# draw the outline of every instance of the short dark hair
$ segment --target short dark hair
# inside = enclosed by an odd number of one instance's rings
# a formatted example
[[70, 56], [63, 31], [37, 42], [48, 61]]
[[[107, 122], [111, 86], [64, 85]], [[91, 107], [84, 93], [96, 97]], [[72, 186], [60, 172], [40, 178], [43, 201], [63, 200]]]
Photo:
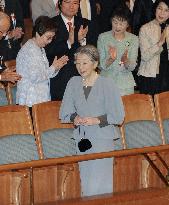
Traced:
[[50, 32], [55, 32], [56, 34], [57, 28], [56, 23], [52, 20], [53, 19], [47, 16], [41, 16], [37, 18], [35, 22], [35, 24], [33, 28], [32, 35], [32, 37], [35, 37], [36, 33], [37, 32], [41, 37], [45, 32], [52, 31]]
[[[58, 7], [61, 12], [61, 7], [63, 0], [58, 0]], [[80, 3], [80, 0], [79, 1]]]
[[127, 21], [130, 26], [131, 20], [131, 12], [129, 8], [128, 9], [127, 5], [122, 5], [124, 6], [117, 7], [112, 14], [111, 18], [111, 22], [113, 18], [116, 17], [120, 20], [123, 21]]
[[61, 7], [63, 0], [58, 0], [58, 7], [61, 12]]

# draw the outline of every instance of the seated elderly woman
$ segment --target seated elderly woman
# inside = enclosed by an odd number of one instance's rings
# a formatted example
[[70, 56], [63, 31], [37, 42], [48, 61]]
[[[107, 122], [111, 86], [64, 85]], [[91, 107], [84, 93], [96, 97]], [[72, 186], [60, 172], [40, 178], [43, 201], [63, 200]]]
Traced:
[[48, 16], [42, 16], [37, 19], [33, 28], [33, 38], [27, 41], [21, 49], [18, 54], [16, 61], [16, 69], [17, 73], [21, 75], [21, 79], [17, 85], [17, 103], [21, 105], [26, 105], [30, 107], [34, 104], [45, 102], [50, 100], [50, 95], [49, 82], [50, 78], [56, 76], [60, 69], [66, 64], [68, 60], [68, 56], [63, 56], [59, 59], [55, 58], [51, 66], [50, 67], [47, 59], [44, 47], [51, 42], [55, 34], [56, 30], [56, 26], [54, 22]]
[[101, 34], [98, 39], [98, 49], [100, 56], [100, 63], [101, 75], [112, 78], [117, 86], [120, 88], [121, 95], [126, 95], [134, 93], [135, 82], [131, 71], [135, 69], [138, 52], [138, 37], [126, 31], [129, 25], [131, 14], [130, 9], [126, 6], [122, 6], [124, 7], [117, 8], [114, 12], [111, 19], [112, 23], [112, 30]]

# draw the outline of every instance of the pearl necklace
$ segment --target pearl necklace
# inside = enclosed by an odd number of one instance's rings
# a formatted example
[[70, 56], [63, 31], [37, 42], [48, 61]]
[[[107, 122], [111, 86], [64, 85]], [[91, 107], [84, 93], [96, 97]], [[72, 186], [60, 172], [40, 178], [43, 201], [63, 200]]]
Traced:
[[93, 86], [93, 85], [95, 82], [98, 76], [97, 72], [96, 72], [93, 78], [88, 80], [84, 78], [81, 80], [83, 80], [83, 84], [85, 87], [86, 88], [89, 86]]

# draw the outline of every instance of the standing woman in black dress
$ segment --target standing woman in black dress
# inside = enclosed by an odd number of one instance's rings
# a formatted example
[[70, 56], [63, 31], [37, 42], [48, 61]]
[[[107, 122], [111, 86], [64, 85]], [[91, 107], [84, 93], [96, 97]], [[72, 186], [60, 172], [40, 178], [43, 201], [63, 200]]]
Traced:
[[167, 23], [169, 16], [169, 0], [157, 0], [154, 5], [155, 17], [153, 20], [146, 24], [141, 27], [139, 35], [140, 42], [141, 58], [141, 62], [138, 73], [140, 79], [140, 83], [139, 87], [141, 93], [154, 95], [154, 94], [166, 91], [169, 91], [169, 61], [168, 57], [169, 57], [168, 53], [169, 45], [169, 27]]

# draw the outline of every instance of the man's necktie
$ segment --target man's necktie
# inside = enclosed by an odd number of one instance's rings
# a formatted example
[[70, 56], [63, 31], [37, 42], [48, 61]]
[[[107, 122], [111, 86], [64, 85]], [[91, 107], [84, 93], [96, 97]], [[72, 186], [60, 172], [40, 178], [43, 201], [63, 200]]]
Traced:
[[86, 0], [81, 0], [80, 3], [81, 7], [81, 11], [82, 17], [88, 19], [88, 13], [87, 4]]
[[67, 22], [68, 26], [68, 31], [70, 32], [72, 26], [72, 22]]

